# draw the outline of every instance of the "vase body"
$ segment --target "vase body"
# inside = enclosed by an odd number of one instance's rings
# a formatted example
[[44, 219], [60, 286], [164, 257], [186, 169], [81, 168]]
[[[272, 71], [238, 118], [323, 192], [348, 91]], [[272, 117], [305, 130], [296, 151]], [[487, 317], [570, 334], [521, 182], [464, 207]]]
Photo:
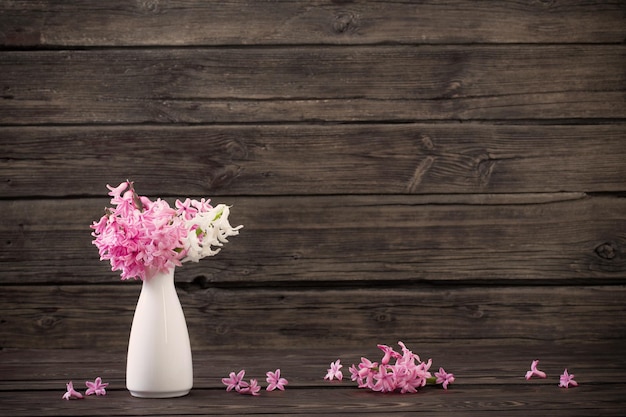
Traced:
[[183, 396], [189, 393], [193, 384], [193, 369], [190, 342], [185, 317], [174, 284], [174, 267], [166, 272], [158, 272], [146, 275], [137, 304], [132, 324], [128, 347], [126, 377], [126, 385], [132, 396], [147, 398], [166, 398]]

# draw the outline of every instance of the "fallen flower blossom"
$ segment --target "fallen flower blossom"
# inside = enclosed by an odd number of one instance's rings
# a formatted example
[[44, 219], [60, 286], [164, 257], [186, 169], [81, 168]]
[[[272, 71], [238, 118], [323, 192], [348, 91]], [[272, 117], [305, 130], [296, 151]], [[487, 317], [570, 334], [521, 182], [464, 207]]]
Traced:
[[454, 375], [452, 373], [448, 373], [443, 369], [445, 368], [440, 367], [439, 372], [435, 372], [436, 382], [437, 384], [441, 383], [443, 387], [443, 388], [447, 390], [448, 384], [453, 383], [455, 379]]
[[74, 389], [72, 380], [66, 384], [66, 392], [63, 396], [62, 398], [66, 400], [75, 399], [82, 399], [83, 397], [84, 396]]
[[375, 383], [371, 388], [372, 390], [382, 392], [391, 392], [395, 389], [396, 385], [396, 378], [394, 369], [390, 366], [381, 364], [378, 369], [378, 372], [374, 375]]
[[560, 376], [560, 380], [559, 387], [568, 388], [569, 388], [570, 385], [574, 387], [578, 386], [578, 384], [574, 379], [575, 375], [573, 374], [569, 374], [567, 369], [565, 369], [563, 374]]
[[250, 383], [242, 382], [241, 387], [239, 391], [242, 394], [247, 394], [251, 395], [256, 396], [260, 395], [259, 392], [261, 389], [256, 379], [252, 379], [251, 378]]
[[334, 378], [340, 381], [343, 379], [343, 374], [341, 370], [340, 369], [344, 366], [340, 363], [340, 359], [335, 360], [337, 361], [331, 363], [326, 375], [323, 379], [327, 379], [331, 382]]
[[106, 383], [103, 383], [101, 377], [97, 377], [94, 382], [87, 381], [85, 382], [87, 389], [85, 395], [89, 396], [94, 394], [98, 396], [102, 395], [103, 396], [107, 394], [105, 388], [110, 384]]
[[234, 389], [238, 392], [241, 390], [244, 376], [245, 376], [245, 370], [241, 370], [239, 373], [235, 374], [235, 373], [231, 371], [228, 378], [222, 378], [222, 383], [227, 386], [225, 391], [230, 391]]
[[267, 378], [266, 379], [268, 385], [266, 389], [268, 391], [273, 391], [274, 389], [278, 389], [284, 391], [285, 387], [284, 386], [288, 384], [288, 380], [281, 377], [280, 373], [280, 369], [276, 369], [275, 373], [270, 371], [266, 373]]
[[538, 370], [537, 367], [539, 360], [533, 360], [531, 364], [531, 368], [530, 370], [526, 372], [525, 379], [530, 381], [531, 377], [536, 376], [540, 378], [546, 378], [546, 376], [545, 372]]
[[402, 356], [394, 350], [394, 349], [389, 346], [382, 344], [378, 344], [377, 347], [383, 351], [384, 355], [382, 359], [381, 360], [381, 364], [383, 365], [387, 365], [391, 359], [392, 358], [398, 359]]

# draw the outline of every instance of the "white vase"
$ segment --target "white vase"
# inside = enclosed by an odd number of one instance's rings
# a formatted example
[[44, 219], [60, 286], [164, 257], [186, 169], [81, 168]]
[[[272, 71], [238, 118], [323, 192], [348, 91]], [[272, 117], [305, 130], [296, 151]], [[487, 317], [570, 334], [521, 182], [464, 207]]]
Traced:
[[185, 317], [174, 284], [174, 267], [166, 273], [160, 272], [147, 275], [142, 285], [131, 328], [127, 358], [126, 385], [132, 396], [147, 398], [167, 398], [183, 396], [189, 393], [193, 384], [193, 370], [191, 349]]

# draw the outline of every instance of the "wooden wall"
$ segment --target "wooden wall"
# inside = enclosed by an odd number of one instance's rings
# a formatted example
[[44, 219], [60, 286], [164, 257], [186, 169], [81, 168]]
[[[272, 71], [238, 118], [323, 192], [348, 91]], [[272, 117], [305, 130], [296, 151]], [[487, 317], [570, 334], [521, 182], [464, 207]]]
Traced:
[[99, 259], [88, 228], [108, 203], [105, 185], [132, 178], [139, 193], [164, 198], [204, 197], [233, 205], [231, 220], [246, 227], [217, 257], [176, 269], [177, 288], [188, 319], [193, 348], [364, 346], [403, 340], [415, 347], [441, 343], [491, 346], [581, 342], [600, 343], [626, 339], [626, 3], [619, 1], [312, 1], [250, 1], [114, 0], [96, 2], [70, 1], [0, 1], [0, 348], [76, 348], [125, 349], [140, 283], [124, 282]]

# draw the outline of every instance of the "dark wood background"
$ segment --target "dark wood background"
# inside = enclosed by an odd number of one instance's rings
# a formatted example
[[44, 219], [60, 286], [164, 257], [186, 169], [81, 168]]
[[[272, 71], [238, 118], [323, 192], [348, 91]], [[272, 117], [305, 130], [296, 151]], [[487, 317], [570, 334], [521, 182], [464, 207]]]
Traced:
[[108, 203], [106, 185], [132, 179], [141, 194], [168, 199], [209, 196], [214, 203], [232, 203], [231, 222], [246, 226], [218, 256], [176, 269], [177, 288], [187, 317], [194, 350], [299, 346], [310, 348], [356, 348], [403, 340], [418, 351], [436, 346], [510, 346], [513, 352], [544, 344], [611, 344], [626, 340], [626, 4], [621, 1], [468, 1], [424, 2], [350, 1], [88, 1], [0, 1], [0, 348], [77, 348], [94, 345], [105, 351], [124, 351], [140, 283], [124, 282], [99, 259], [88, 228]]

